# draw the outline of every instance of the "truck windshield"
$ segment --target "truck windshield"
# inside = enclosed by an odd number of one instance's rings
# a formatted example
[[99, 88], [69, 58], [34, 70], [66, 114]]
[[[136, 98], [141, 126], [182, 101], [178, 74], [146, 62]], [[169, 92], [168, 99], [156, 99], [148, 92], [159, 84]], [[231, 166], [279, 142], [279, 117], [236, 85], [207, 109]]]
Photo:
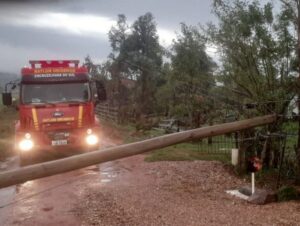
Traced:
[[89, 83], [65, 83], [61, 84], [22, 84], [22, 93], [21, 97], [24, 104], [54, 103], [71, 102], [85, 102], [90, 100], [91, 96], [90, 92]]

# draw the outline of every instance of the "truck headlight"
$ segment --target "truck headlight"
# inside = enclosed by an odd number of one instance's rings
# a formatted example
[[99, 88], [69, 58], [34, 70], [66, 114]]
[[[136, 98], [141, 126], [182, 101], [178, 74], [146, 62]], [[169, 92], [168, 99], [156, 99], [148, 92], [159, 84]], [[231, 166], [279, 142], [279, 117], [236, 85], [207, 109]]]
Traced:
[[21, 151], [28, 151], [32, 149], [34, 145], [33, 141], [29, 139], [24, 139], [19, 142], [19, 147]]
[[97, 136], [93, 134], [90, 134], [86, 136], [86, 141], [88, 145], [93, 145], [97, 144], [99, 140]]

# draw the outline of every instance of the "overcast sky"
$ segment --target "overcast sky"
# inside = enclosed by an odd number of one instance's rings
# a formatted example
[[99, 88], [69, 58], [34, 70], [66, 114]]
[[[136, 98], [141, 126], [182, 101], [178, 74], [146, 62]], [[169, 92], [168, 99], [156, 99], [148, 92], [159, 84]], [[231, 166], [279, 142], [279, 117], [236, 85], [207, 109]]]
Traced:
[[149, 12], [153, 14], [156, 22], [161, 44], [165, 46], [170, 45], [175, 37], [175, 31], [179, 31], [180, 27], [180, 22], [184, 22], [190, 25], [195, 25], [199, 22], [203, 24], [213, 20], [214, 16], [211, 13], [211, 6], [212, 0], [120, 0], [40, 0], [32, 1], [34, 0], [5, 1], [0, 1], [0, 71], [7, 72], [19, 73], [21, 67], [27, 64], [28, 60], [39, 59], [78, 59], [83, 60], [85, 56], [89, 55], [98, 62], [106, 59], [111, 50], [107, 34], [111, 27], [115, 23], [118, 14], [125, 14], [130, 24], [139, 16]]

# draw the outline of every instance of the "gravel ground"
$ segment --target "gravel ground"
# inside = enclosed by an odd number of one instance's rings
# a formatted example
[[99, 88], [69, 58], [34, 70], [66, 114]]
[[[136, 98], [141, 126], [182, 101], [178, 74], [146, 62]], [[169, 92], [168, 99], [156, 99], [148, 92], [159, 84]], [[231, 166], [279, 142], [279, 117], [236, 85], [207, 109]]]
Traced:
[[232, 197], [225, 193], [225, 190], [232, 189], [245, 185], [246, 182], [236, 177], [219, 162], [198, 161], [188, 162], [161, 162], [147, 163], [143, 161], [145, 156], [141, 155], [114, 162], [109, 172], [103, 176], [109, 178], [106, 183], [90, 183], [79, 200], [84, 200], [79, 203], [74, 211], [82, 219], [83, 225], [269, 225], [300, 225], [300, 202], [275, 203], [262, 206], [253, 205], [237, 198]]

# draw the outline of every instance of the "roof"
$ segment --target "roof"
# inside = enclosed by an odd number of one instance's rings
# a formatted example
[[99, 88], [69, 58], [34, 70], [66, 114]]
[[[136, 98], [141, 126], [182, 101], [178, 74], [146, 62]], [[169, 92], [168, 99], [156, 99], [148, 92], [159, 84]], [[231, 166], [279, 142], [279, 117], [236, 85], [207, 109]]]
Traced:
[[126, 88], [131, 89], [135, 86], [136, 82], [135, 80], [123, 78], [122, 80], [121, 78], [121, 84], [126, 87]]

